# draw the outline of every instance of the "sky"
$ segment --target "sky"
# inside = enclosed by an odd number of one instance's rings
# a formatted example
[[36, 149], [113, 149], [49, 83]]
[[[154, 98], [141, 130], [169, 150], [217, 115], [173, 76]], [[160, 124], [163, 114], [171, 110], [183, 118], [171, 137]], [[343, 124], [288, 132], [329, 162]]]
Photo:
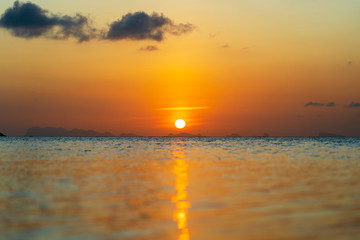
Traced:
[[[116, 135], [129, 132], [147, 136], [159, 136], [182, 132], [212, 136], [224, 136], [235, 133], [244, 136], [261, 136], [267, 133], [273, 136], [315, 136], [322, 132], [353, 136], [360, 136], [360, 1], [356, 0], [198, 0], [194, 1], [136, 0], [131, 1], [113, 0], [33, 0], [29, 2], [18, 2], [2, 0], [0, 4], [0, 132], [12, 136], [23, 136], [27, 129], [34, 126], [91, 129], [102, 132], [109, 131]], [[181, 130], [176, 129], [174, 123], [178, 118], [185, 119], [187, 126]]]

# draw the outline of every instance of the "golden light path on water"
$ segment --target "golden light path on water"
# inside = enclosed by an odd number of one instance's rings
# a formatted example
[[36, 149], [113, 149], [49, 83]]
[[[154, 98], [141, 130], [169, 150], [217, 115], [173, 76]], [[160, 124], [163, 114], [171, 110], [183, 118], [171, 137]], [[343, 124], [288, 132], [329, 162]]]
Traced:
[[359, 219], [360, 179], [360, 138], [157, 138], [11, 138], [0, 139], [0, 240], [11, 240], [159, 240], [223, 240], [296, 240], [329, 240], [360, 239]]
[[176, 181], [175, 185], [177, 193], [172, 199], [176, 206], [174, 213], [174, 219], [177, 223], [178, 228], [180, 231], [178, 238], [180, 240], [189, 240], [190, 236], [189, 231], [187, 226], [188, 212], [189, 207], [190, 209], [190, 204], [187, 200], [188, 172], [188, 157], [184, 154], [183, 147], [177, 144], [174, 150], [173, 154], [175, 162], [174, 171], [176, 177]]

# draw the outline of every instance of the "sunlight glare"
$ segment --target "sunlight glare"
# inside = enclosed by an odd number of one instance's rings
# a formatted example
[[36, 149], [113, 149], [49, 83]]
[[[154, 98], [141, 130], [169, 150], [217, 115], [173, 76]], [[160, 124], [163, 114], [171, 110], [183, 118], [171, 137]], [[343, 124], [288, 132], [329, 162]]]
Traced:
[[182, 119], [179, 119], [175, 121], [175, 124], [176, 128], [181, 129], [185, 127], [186, 126], [186, 122]]

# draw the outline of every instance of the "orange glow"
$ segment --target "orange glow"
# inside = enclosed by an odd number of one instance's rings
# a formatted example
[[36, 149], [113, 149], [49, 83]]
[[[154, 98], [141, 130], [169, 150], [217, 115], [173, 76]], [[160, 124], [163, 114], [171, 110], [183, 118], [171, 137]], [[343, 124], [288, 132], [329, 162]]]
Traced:
[[[100, 132], [109, 131], [115, 135], [123, 133], [133, 133], [143, 136], [165, 136], [173, 132], [175, 119], [186, 119], [186, 132], [208, 136], [224, 136], [234, 133], [244, 136], [261, 136], [265, 133], [275, 136], [316, 136], [320, 132], [327, 132], [350, 136], [360, 136], [358, 109], [344, 107], [352, 102], [359, 102], [360, 80], [359, 47], [360, 33], [358, 29], [358, 0], [349, 5], [339, 0], [323, 9], [321, 1], [299, 1], [295, 3], [274, 4], [269, 1], [261, 0], [262, 4], [251, 4], [246, 1], [232, 1], [227, 5], [205, 1], [189, 1], [185, 4], [171, 3], [163, 5], [159, 0], [156, 7], [144, 0], [134, 1], [107, 1], [117, 5], [106, 10], [93, 9], [94, 17], [98, 22], [98, 26], [106, 26], [111, 20], [120, 18], [125, 12], [119, 13], [116, 9], [135, 9], [151, 13], [155, 9], [164, 9], [164, 14], [176, 22], [189, 22], [199, 27], [197, 31], [181, 36], [167, 36], [162, 43], [142, 41], [90, 41], [85, 44], [78, 44], [72, 39], [65, 41], [51, 41], [46, 38], [35, 38], [30, 41], [12, 36], [6, 29], [1, 29], [0, 41], [5, 48], [1, 49], [0, 70], [1, 74], [0, 87], [2, 91], [0, 98], [0, 108], [3, 114], [0, 120], [1, 131], [8, 135], [24, 136], [28, 128], [35, 126], [91, 129]], [[58, 9], [59, 4], [51, 1], [40, 1], [47, 2], [43, 7], [53, 12], [72, 13], [74, 1], [62, 1], [62, 10]], [[310, 101], [323, 103], [334, 102], [334, 107], [304, 107]], [[159, 51], [148, 52], [139, 50], [149, 44], [158, 46]], [[10, 6], [9, 1], [0, 1], [1, 13]], [[238, 14], [237, 9], [246, 9], [246, 14]], [[204, 5], [209, 7], [208, 11], [202, 11]]]
[[173, 197], [172, 200], [176, 205], [176, 209], [174, 212], [174, 221], [177, 221], [178, 229], [181, 230], [178, 239], [181, 240], [189, 240], [190, 238], [189, 231], [187, 226], [188, 212], [189, 207], [190, 209], [190, 204], [187, 200], [187, 191], [186, 189], [188, 185], [188, 162], [187, 164], [188, 159], [183, 152], [183, 148], [181, 146], [177, 146], [173, 152], [174, 159], [176, 162], [174, 168], [174, 172], [176, 176], [176, 181], [175, 185], [177, 192], [176, 196]]

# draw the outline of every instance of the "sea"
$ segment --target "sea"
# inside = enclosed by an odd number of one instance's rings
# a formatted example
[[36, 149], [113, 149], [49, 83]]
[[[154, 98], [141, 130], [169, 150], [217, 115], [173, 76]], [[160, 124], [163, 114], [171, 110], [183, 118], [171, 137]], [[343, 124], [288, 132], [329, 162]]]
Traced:
[[160, 240], [165, 239], [192, 240], [271, 240], [329, 239], [360, 240], [360, 138], [268, 138], [164, 137], [67, 137], [26, 137], [0, 137], [0, 240]]

